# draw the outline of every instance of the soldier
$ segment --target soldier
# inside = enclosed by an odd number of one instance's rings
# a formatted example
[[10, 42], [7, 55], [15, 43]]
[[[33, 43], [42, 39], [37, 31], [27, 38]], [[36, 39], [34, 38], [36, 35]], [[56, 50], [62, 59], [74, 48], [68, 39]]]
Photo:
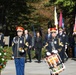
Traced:
[[[50, 42], [50, 49], [52, 53], [53, 50], [57, 50], [58, 52], [59, 48], [59, 44], [57, 36], [56, 28], [51, 28], [51, 37], [52, 35]], [[54, 75], [60, 75], [58, 73]], [[51, 75], [53, 75], [52, 73]]]
[[3, 35], [2, 31], [0, 31], [0, 46], [4, 47], [5, 40], [4, 39], [4, 33]]
[[59, 48], [59, 44], [57, 36], [56, 28], [51, 28], [51, 37], [52, 35], [50, 43], [51, 49], [50, 47], [51, 52], [54, 50], [58, 50]]
[[39, 32], [37, 32], [36, 35], [35, 42], [34, 42], [35, 54], [38, 61], [39, 64], [41, 61], [41, 56], [42, 44], [42, 37], [41, 37]]
[[14, 58], [16, 70], [16, 75], [24, 75], [24, 71], [25, 63], [25, 49], [24, 51], [25, 46], [24, 37], [22, 36], [24, 28], [19, 26], [16, 28], [17, 32], [17, 36], [13, 38], [12, 47]]
[[47, 44], [49, 45], [45, 48], [50, 52], [52, 52], [50, 50], [51, 46], [50, 46], [51, 34], [50, 29], [49, 27], [48, 32], [45, 37], [45, 45]]
[[60, 49], [59, 54], [61, 58], [63, 63], [64, 63], [64, 59], [65, 53], [64, 54], [65, 50], [65, 46], [67, 49], [68, 42], [66, 41], [68, 41], [66, 36], [64, 32], [63, 33], [63, 28], [60, 27], [59, 30], [58, 38], [59, 38]]
[[[25, 40], [26, 45], [27, 43], [27, 48], [26, 53], [27, 53], [29, 58], [29, 62], [31, 62], [31, 53], [32, 41], [32, 37], [28, 34], [28, 30], [25, 30], [24, 32]], [[26, 63], [27, 61], [27, 57], [25, 61]]]

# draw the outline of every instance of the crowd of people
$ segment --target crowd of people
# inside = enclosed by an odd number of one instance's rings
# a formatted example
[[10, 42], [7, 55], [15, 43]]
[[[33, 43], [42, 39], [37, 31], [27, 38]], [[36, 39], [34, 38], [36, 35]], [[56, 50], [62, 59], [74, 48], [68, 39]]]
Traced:
[[[39, 64], [41, 61], [41, 55], [42, 47], [44, 46], [46, 49], [46, 51], [51, 53], [53, 50], [57, 50], [61, 58], [63, 63], [64, 63], [64, 61], [65, 49], [66, 49], [68, 44], [67, 37], [66, 33], [64, 33], [62, 28], [59, 28], [59, 34], [57, 34], [57, 32], [56, 28], [50, 28], [49, 27], [48, 32], [46, 35], [44, 41], [44, 45], [43, 42], [42, 37], [39, 32], [38, 30], [36, 33], [36, 37], [34, 39], [34, 44], [35, 56], [38, 61]], [[15, 63], [16, 67], [16, 71], [17, 75], [21, 74], [22, 72], [23, 74], [24, 75], [24, 68], [25, 64], [24, 64], [26, 60], [27, 63], [27, 58], [25, 57], [27, 52], [28, 56], [29, 56], [29, 62], [32, 62], [31, 58], [31, 54], [32, 42], [32, 37], [28, 34], [28, 30], [24, 30], [24, 28], [20, 27], [18, 27], [16, 28], [17, 32], [17, 36], [13, 38], [12, 47], [13, 52], [14, 56]], [[24, 31], [24, 35], [23, 33]]]
[[[27, 56], [28, 54], [29, 60], [29, 62], [32, 62], [31, 55], [31, 48], [33, 47], [35, 51], [35, 56], [38, 61], [38, 63], [41, 63], [41, 56], [42, 48], [44, 47], [46, 50], [46, 52], [50, 52], [50, 54], [53, 50], [57, 50], [59, 55], [61, 55], [59, 56], [61, 57], [63, 64], [65, 60], [63, 59], [66, 58], [68, 59], [68, 57], [66, 53], [66, 51], [68, 47], [69, 43], [68, 39], [68, 35], [66, 33], [63, 29], [64, 28], [61, 28], [60, 26], [59, 31], [54, 27], [55, 28], [48, 28], [47, 33], [44, 38], [44, 41], [42, 38], [42, 36], [41, 36], [39, 31], [36, 32], [36, 36], [35, 36], [32, 42], [32, 38], [33, 38], [29, 33], [27, 29], [26, 31], [23, 27], [20, 26], [16, 28], [17, 34], [18, 35], [14, 37], [12, 43], [12, 49], [14, 57], [16, 69], [16, 75], [24, 75], [24, 72], [25, 62], [27, 62]], [[4, 38], [4, 35], [1, 31], [0, 33], [0, 46], [4, 47], [4, 40], [5, 42]], [[76, 34], [74, 31], [73, 35], [74, 37], [74, 57], [76, 57]], [[26, 54], [27, 52], [27, 55]]]

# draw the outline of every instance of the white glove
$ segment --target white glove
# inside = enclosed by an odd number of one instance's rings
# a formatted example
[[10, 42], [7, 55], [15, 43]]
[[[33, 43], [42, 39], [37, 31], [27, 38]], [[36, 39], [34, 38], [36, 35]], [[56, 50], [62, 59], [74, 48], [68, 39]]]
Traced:
[[24, 50], [21, 51], [24, 52]]
[[52, 53], [56, 53], [55, 54], [59, 52], [57, 50], [53, 50]]
[[65, 49], [67, 49], [67, 45], [65, 45]]
[[48, 56], [52, 54], [50, 52], [46, 52], [47, 57]]

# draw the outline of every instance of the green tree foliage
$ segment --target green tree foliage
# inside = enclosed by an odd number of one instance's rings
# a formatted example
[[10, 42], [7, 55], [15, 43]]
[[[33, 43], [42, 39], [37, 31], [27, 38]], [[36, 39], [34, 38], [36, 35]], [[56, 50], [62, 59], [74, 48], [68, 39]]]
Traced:
[[[26, 0], [7, 0], [9, 1], [5, 0], [0, 0], [0, 8], [2, 13], [0, 14], [3, 15], [1, 19], [3, 18], [5, 19], [1, 21], [3, 27], [5, 31], [6, 36], [8, 33], [10, 36], [10, 34], [12, 34], [13, 31], [15, 31], [15, 27], [18, 25], [25, 24], [26, 23], [27, 25], [29, 17], [28, 15], [30, 14], [29, 6], [27, 6]], [[8, 32], [11, 31], [10, 33]], [[6, 32], [7, 30], [7, 33]]]
[[3, 29], [5, 33], [3, 34], [8, 35], [14, 36], [15, 34], [15, 28], [17, 25], [21, 25], [22, 26], [26, 29], [29, 29], [30, 32], [32, 29], [33, 24], [35, 28], [35, 30], [42, 28], [40, 29], [43, 29], [44, 34], [47, 31], [48, 25], [47, 25], [50, 20], [52, 25], [54, 24], [54, 6], [57, 6], [57, 10], [58, 14], [58, 16], [61, 9], [63, 12], [63, 16], [65, 21], [65, 25], [67, 29], [68, 27], [70, 28], [74, 27], [72, 25], [74, 24], [74, 20], [76, 5], [76, 1], [72, 0], [7, 0], [9, 1], [5, 0], [0, 0], [0, 19], [1, 17], [0, 21], [0, 25], [2, 25], [2, 29]]
[[72, 33], [72, 31], [73, 27], [75, 18], [76, 10], [76, 1], [74, 0], [51, 0], [49, 1], [51, 5], [56, 6], [57, 6], [59, 11], [58, 11], [59, 13], [61, 9], [63, 13], [63, 17], [65, 18], [65, 25], [68, 30], [69, 27]]

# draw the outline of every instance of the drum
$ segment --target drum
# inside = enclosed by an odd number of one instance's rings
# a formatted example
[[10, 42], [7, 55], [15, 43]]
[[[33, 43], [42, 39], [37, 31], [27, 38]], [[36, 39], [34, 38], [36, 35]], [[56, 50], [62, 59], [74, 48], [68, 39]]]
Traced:
[[46, 57], [46, 61], [48, 64], [52, 72], [52, 74], [56, 74], [62, 72], [65, 68], [64, 64], [63, 64], [61, 59], [58, 53], [54, 54], [54, 53]]

